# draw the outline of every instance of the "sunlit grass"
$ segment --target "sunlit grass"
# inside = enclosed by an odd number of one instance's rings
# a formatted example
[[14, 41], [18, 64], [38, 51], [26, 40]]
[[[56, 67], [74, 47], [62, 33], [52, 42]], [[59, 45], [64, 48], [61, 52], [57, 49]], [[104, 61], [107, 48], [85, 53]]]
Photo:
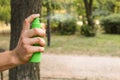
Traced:
[[7, 50], [9, 50], [10, 37], [9, 35], [0, 35], [0, 48]]
[[91, 37], [75, 36], [76, 35], [72, 36], [60, 36], [56, 35], [52, 36], [51, 45], [52, 46], [48, 48], [47, 46], [46, 52], [48, 52], [58, 54], [70, 54], [85, 55], [102, 55], [119, 56], [120, 54], [120, 36], [118, 35], [113, 35], [101, 34], [103, 35], [98, 35], [95, 37]]
[[6, 35], [10, 34], [10, 24], [5, 24], [5, 23], [0, 21], [0, 34], [8, 34]]
[[[60, 54], [66, 54], [81, 55], [96, 55], [105, 56], [103, 55], [110, 56], [120, 56], [120, 35], [113, 35], [103, 34], [99, 34], [101, 35], [97, 35], [96, 37], [86, 37], [73, 35], [71, 36], [64, 36], [56, 35], [52, 35], [51, 40], [51, 46], [49, 47], [46, 46], [45, 53]], [[8, 51], [9, 47], [9, 43], [10, 39], [9, 36], [6, 36], [0, 35], [0, 48], [7, 49]]]

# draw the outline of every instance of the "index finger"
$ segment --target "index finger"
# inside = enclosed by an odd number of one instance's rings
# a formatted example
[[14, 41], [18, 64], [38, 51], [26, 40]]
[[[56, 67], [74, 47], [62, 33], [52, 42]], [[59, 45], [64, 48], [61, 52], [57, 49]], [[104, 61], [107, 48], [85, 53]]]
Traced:
[[39, 14], [33, 14], [31, 15], [25, 19], [23, 26], [23, 30], [28, 29], [30, 29], [30, 25], [32, 21], [36, 18], [40, 16]]
[[32, 14], [32, 15], [26, 18], [25, 20], [29, 23], [31, 23], [34, 19], [35, 18], [41, 16], [38, 14]]

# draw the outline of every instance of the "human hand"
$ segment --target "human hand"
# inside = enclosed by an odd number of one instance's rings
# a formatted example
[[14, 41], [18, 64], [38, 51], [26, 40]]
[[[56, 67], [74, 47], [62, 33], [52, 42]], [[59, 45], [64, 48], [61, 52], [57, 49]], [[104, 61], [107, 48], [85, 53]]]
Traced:
[[[19, 39], [18, 45], [17, 46], [13, 51], [14, 59], [16, 64], [23, 64], [29, 61], [29, 60], [32, 56], [34, 52], [42, 52], [44, 51], [45, 41], [43, 38], [45, 35], [45, 25], [42, 23], [41, 22], [42, 29], [34, 28], [36, 29], [30, 29], [30, 26], [31, 22], [35, 19], [33, 18], [39, 17], [39, 14], [34, 14], [28, 17], [24, 20], [23, 27], [20, 38]], [[40, 46], [33, 46], [33, 44], [40, 44]], [[32, 37], [34, 36], [41, 36], [39, 37]]]

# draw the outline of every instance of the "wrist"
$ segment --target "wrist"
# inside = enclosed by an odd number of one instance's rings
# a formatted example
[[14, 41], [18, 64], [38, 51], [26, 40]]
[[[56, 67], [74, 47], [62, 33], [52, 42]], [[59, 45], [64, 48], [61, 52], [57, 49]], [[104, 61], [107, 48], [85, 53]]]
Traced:
[[13, 51], [10, 51], [11, 55], [11, 60], [14, 65], [18, 65], [22, 64], [22, 63], [19, 58], [15, 50], [11, 50]]

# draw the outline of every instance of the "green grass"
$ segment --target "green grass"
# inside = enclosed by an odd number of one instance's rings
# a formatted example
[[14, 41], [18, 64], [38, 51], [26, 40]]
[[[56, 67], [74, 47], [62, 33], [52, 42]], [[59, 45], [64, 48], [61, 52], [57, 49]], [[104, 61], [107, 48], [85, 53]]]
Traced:
[[75, 36], [60, 36], [56, 35], [52, 36], [51, 45], [51, 47], [46, 47], [46, 52], [50, 53], [61, 54], [70, 54], [85, 55], [100, 55], [115, 56], [120, 56], [120, 35], [113, 35], [101, 34], [103, 35], [98, 35], [95, 37], [91, 37]]
[[9, 35], [0, 35], [0, 48], [7, 50], [9, 50], [10, 37]]
[[[74, 35], [70, 36], [64, 36], [56, 35], [52, 35], [51, 42], [51, 46], [49, 47], [46, 46], [45, 54], [46, 53], [61, 54], [68, 54], [83, 55], [96, 55], [105, 56], [103, 55], [108, 56], [120, 56], [120, 35], [113, 35], [103, 34], [99, 34], [101, 35], [97, 35], [96, 37], [86, 37]], [[9, 36], [0, 36], [0, 48], [3, 48], [8, 50], [9, 48], [9, 40], [10, 42]]]

